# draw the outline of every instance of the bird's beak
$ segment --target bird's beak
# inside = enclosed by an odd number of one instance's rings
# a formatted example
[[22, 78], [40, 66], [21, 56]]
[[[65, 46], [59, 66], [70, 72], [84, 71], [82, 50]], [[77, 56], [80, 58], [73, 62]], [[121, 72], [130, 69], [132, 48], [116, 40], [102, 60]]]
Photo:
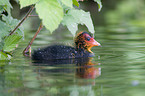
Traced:
[[93, 53], [91, 50], [92, 47], [96, 46], [100, 46], [102, 45], [93, 38], [90, 43], [90, 44], [87, 49], [90, 53]]
[[95, 46], [101, 46], [101, 44], [94, 39], [92, 41], [92, 47]]

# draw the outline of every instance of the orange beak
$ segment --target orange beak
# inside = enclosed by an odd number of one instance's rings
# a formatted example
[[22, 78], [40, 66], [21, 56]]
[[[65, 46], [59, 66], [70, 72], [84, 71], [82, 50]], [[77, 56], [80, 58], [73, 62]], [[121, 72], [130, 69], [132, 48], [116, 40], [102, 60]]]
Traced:
[[97, 46], [101, 46], [101, 44], [97, 42], [94, 38], [90, 38], [92, 39], [88, 42], [87, 46], [88, 44], [88, 49], [87, 47], [88, 52], [93, 53], [91, 50], [92, 47]]

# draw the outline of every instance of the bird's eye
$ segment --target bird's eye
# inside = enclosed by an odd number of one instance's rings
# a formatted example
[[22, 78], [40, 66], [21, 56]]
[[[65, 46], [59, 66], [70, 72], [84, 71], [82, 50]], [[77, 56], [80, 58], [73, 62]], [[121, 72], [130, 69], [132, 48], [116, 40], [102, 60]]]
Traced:
[[88, 41], [90, 41], [90, 38], [88, 37], [85, 39]]

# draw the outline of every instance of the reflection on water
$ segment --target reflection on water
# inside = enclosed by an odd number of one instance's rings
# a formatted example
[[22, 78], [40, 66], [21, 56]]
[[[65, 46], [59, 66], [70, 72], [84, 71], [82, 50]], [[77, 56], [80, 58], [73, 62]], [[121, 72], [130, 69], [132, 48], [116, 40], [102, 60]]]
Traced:
[[76, 70], [76, 76], [81, 78], [90, 79], [94, 79], [100, 75], [101, 75], [101, 68], [95, 68], [95, 65], [99, 65], [97, 64], [93, 64], [90, 59], [86, 62], [77, 63], [77, 67], [78, 67]]
[[[99, 65], [97, 64], [93, 64], [91, 61], [92, 58], [81, 58], [77, 59], [73, 59], [59, 60], [46, 61], [34, 62], [33, 64], [34, 66], [38, 66], [40, 67], [36, 69], [40, 71], [38, 72], [46, 72], [51, 73], [49, 72], [54, 73], [54, 72], [57, 73], [61, 72], [68, 73], [73, 73], [73, 72], [77, 75], [75, 76], [78, 77], [88, 79], [94, 79], [100, 75], [101, 75], [101, 68], [95, 68], [96, 65]], [[55, 69], [46, 69], [42, 66], [57, 66], [57, 64], [60, 68], [61, 67], [63, 68]], [[71, 65], [72, 64], [76, 66], [73, 66], [77, 68], [74, 68], [75, 71], [72, 71], [71, 67], [70, 69]], [[63, 67], [68, 67], [66, 68]], [[61, 65], [62, 64], [64, 65]]]
[[[145, 47], [145, 41], [144, 37], [145, 35], [144, 28], [134, 28], [130, 27], [128, 28], [112, 26], [107, 28], [97, 28], [98, 32], [96, 32], [95, 39], [102, 44], [102, 47], [93, 47], [92, 50], [95, 54], [95, 56], [91, 58], [62, 60], [49, 61], [37, 62], [33, 61], [29, 58], [23, 57], [22, 53], [23, 47], [28, 44], [23, 43], [15, 53], [14, 51], [14, 56], [12, 61], [0, 62], [0, 96], [41, 96], [39, 95], [46, 96], [144, 96], [145, 92], [144, 93], [145, 83], [145, 75], [144, 77], [145, 71], [145, 58], [144, 60], [145, 54], [144, 55]], [[53, 42], [57, 39], [53, 37], [54, 36], [50, 35], [45, 37], [44, 35], [37, 38], [32, 48], [36, 49], [43, 46], [49, 45], [50, 42]], [[60, 42], [73, 42], [72, 38], [67, 32], [61, 35], [68, 37], [66, 39], [60, 38]], [[48, 40], [49, 36], [53, 36], [52, 37], [52, 40]], [[38, 41], [45, 43], [43, 44], [39, 44]]]
[[[99, 67], [95, 67], [98, 65], [97, 63], [95, 64], [91, 62], [91, 58], [80, 58], [82, 59], [78, 59], [62, 60], [56, 60], [55, 62], [51, 61], [44, 61], [40, 63], [37, 62], [33, 63], [35, 67], [36, 66], [38, 67], [35, 69], [35, 73], [36, 71], [38, 75], [39, 73], [39, 80], [44, 80], [41, 78], [44, 78], [46, 76], [50, 77], [48, 78], [45, 80], [49, 80], [49, 78], [53, 79], [51, 80], [55, 80], [57, 81], [53, 84], [52, 85], [52, 89], [53, 87], [58, 85], [62, 87], [61, 88], [56, 89], [65, 93], [61, 93], [60, 91], [59, 95], [70, 96], [68, 95], [75, 96], [78, 94], [82, 94], [83, 92], [84, 96], [86, 94], [94, 94], [92, 87], [95, 85], [95, 78], [101, 75], [101, 71]], [[45, 85], [44, 85], [43, 87], [49, 87]], [[84, 86], [84, 88], [82, 91], [82, 87]], [[48, 69], [46, 68], [47, 66], [49, 67]], [[64, 86], [61, 85], [66, 85]], [[50, 68], [51, 67], [53, 68]], [[60, 78], [57, 78], [58, 77]], [[51, 86], [50, 87], [51, 89]]]

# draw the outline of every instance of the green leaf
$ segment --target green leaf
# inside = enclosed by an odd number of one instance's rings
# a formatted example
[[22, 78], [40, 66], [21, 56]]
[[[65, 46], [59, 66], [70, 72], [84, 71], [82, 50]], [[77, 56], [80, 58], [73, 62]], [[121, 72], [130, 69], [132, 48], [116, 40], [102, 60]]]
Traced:
[[[41, 0], [19, 0], [21, 6], [21, 8], [34, 4], [35, 4]], [[42, 1], [42, 0], [41, 1]]]
[[12, 8], [11, 4], [10, 4], [9, 0], [0, 0], [0, 5], [6, 5], [11, 7]]
[[[6, 16], [4, 15], [2, 17], [3, 21], [5, 21], [6, 25], [9, 27], [9, 31], [13, 30], [17, 25], [20, 21], [16, 19], [14, 19], [10, 16]], [[21, 25], [16, 31], [19, 35], [24, 36], [24, 33]]]
[[0, 0], [0, 5], [8, 5], [9, 4], [9, 0]]
[[6, 25], [7, 24], [1, 21], [0, 22], [0, 42], [1, 40], [4, 36], [5, 36], [9, 34], [9, 32], [10, 28]]
[[79, 4], [77, 0], [71, 0], [73, 1], [73, 5], [77, 6], [78, 8], [79, 6]]
[[75, 34], [78, 29], [78, 24], [82, 24], [81, 25], [85, 24], [90, 32], [92, 33], [96, 32], [94, 30], [94, 28], [91, 17], [90, 18], [90, 13], [88, 12], [86, 12], [82, 10], [71, 9], [73, 10], [69, 10], [67, 14], [65, 15], [63, 20], [62, 23], [64, 25], [66, 25], [69, 30], [70, 32], [71, 30], [71, 32], [75, 37]]
[[9, 60], [11, 57], [5, 53], [4, 53], [0, 51], [0, 60]]
[[73, 7], [72, 4], [72, 0], [59, 0], [66, 6], [72, 8]]
[[93, 0], [98, 3], [99, 9], [97, 10], [101, 11], [102, 7], [102, 5], [101, 0]]
[[11, 15], [11, 7], [6, 5], [3, 7], [4, 9], [5, 10], [8, 12], [8, 15]]
[[4, 45], [4, 40], [1, 40], [0, 43], [0, 50], [2, 50]]
[[13, 48], [16, 48], [16, 44], [19, 42], [22, 37], [23, 36], [21, 36], [17, 34], [13, 34], [15, 35], [11, 35], [7, 37], [4, 41], [4, 45], [3, 50], [9, 52], [15, 49]]
[[0, 5], [2, 5], [2, 8], [7, 11], [10, 16], [11, 12], [10, 14], [11, 10], [9, 10], [13, 7], [12, 6], [9, 1], [10, 0], [0, 0]]
[[62, 20], [63, 18], [63, 9], [60, 5], [57, 0], [42, 0], [36, 4], [36, 11], [38, 14], [40, 18], [40, 20], [41, 18], [44, 26], [45, 24], [45, 27], [49, 30], [51, 31], [49, 32], [53, 32], [58, 26]]
[[10, 29], [11, 30], [13, 30], [19, 22], [19, 20], [15, 19], [14, 19], [10, 16], [8, 16], [2, 15], [3, 22], [4, 20], [5, 22]]
[[62, 24], [67, 26], [68, 30], [73, 34], [74, 37], [75, 35], [75, 34], [78, 29], [78, 24], [76, 20], [74, 20], [74, 17], [70, 15], [66, 14], [68, 15], [65, 15], [63, 20], [62, 23]]
[[[10, 31], [14, 29], [15, 27], [19, 22], [19, 20], [15, 19], [13, 19], [9, 14], [8, 16], [2, 15], [2, 20], [5, 22], [0, 21], [0, 43], [2, 39], [3, 38], [8, 35]], [[24, 36], [24, 33], [22, 27], [19, 27], [16, 31], [16, 33], [20, 34], [18, 35]]]
[[0, 6], [0, 14], [4, 11], [3, 6]]

